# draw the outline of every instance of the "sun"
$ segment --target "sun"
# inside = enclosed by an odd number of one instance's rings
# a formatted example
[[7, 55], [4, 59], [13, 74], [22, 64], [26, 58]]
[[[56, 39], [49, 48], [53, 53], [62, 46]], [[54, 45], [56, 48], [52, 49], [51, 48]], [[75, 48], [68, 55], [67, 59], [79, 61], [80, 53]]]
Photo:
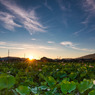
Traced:
[[33, 56], [29, 56], [29, 60], [32, 60], [33, 58]]

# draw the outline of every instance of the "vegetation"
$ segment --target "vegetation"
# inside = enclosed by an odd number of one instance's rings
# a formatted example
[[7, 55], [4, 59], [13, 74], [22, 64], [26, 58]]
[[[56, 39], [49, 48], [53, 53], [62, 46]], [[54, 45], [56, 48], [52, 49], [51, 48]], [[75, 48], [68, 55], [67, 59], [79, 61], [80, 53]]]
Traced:
[[73, 62], [71, 63], [53, 62], [37, 62], [27, 61], [25, 62], [4, 62], [0, 63], [0, 95], [95, 95], [95, 63], [77, 63]]

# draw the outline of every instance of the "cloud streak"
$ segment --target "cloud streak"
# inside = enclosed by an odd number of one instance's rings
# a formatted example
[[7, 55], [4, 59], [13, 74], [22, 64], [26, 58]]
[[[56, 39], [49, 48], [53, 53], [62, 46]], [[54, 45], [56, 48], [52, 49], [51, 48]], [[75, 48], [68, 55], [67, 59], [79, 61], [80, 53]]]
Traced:
[[87, 28], [87, 26], [85, 26], [85, 27], [76, 32], [74, 32], [74, 35], [78, 36], [79, 33], [84, 32]]
[[4, 49], [8, 49], [17, 50], [23, 50], [25, 48], [19, 48], [13, 47], [1, 46], [0, 47], [0, 48]]
[[47, 0], [45, 0], [44, 4], [49, 10], [53, 11], [53, 10], [48, 4]]
[[6, 43], [7, 42], [0, 41], [0, 45], [5, 45]]
[[37, 39], [33, 38], [31, 40], [35, 41]]
[[0, 41], [0, 48], [7, 49], [19, 49], [17, 50], [26, 49], [35, 49], [48, 50], [56, 50], [56, 48], [48, 46], [39, 45], [29, 44], [23, 44], [10, 42], [6, 42]]
[[64, 5], [62, 0], [57, 0], [58, 3], [60, 8], [61, 8], [61, 10], [65, 11], [66, 9], [65, 5]]
[[83, 6], [85, 9], [85, 11], [87, 11], [91, 13], [94, 13], [95, 15], [95, 0], [86, 0], [83, 2]]
[[[30, 11], [31, 12], [26, 11], [18, 6], [14, 3], [13, 4], [13, 0], [12, 3], [6, 0], [0, 0], [1, 4], [3, 4], [14, 16], [15, 14], [15, 16], [18, 21], [25, 29], [29, 31], [30, 34], [37, 32], [47, 32], [45, 31], [46, 27], [43, 26], [38, 20], [39, 20], [36, 14], [34, 9]], [[10, 15], [10, 20], [9, 18], [10, 23], [14, 23], [14, 26], [19, 26], [17, 24], [13, 22], [13, 18], [15, 17], [11, 16]], [[7, 22], [6, 25], [8, 25]], [[11, 28], [13, 28], [12, 26]]]
[[66, 47], [71, 48], [76, 50], [85, 51], [86, 51], [90, 52], [95, 51], [94, 49], [81, 48], [76, 47], [76, 44], [73, 43], [69, 41], [63, 41], [65, 42], [61, 42], [60, 44]]
[[6, 12], [0, 12], [0, 20], [4, 23], [4, 27], [9, 30], [14, 30], [14, 27], [21, 27], [21, 25], [15, 23], [14, 21], [15, 17], [12, 15]]
[[50, 44], [52, 44], [56, 42], [50, 41], [47, 42]]
[[79, 33], [87, 31], [86, 33], [89, 32], [87, 33], [94, 31], [95, 30], [94, 26], [93, 28], [91, 22], [93, 21], [91, 21], [94, 16], [95, 18], [95, 0], [82, 0], [82, 7], [85, 12], [85, 17], [86, 15], [85, 19], [80, 23], [84, 25], [84, 27], [78, 31], [74, 33], [74, 35], [78, 35]]

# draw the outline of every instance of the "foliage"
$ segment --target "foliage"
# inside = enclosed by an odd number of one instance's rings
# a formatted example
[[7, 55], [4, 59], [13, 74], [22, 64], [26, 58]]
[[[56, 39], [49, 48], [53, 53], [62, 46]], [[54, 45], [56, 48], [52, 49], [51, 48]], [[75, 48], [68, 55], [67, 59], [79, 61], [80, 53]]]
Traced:
[[69, 93], [74, 90], [76, 89], [76, 85], [75, 82], [71, 81], [73, 82], [71, 82], [64, 80], [63, 80], [61, 84], [61, 91], [65, 94]]
[[19, 62], [15, 61], [17, 62], [11, 62], [7, 63], [3, 62], [0, 66], [0, 94], [3, 95], [95, 95], [95, 63], [67, 63], [52, 62], [46, 63], [48, 62], [35, 62], [37, 63], [31, 62]]
[[95, 95], [95, 90], [93, 90], [90, 92], [89, 93], [88, 95]]
[[24, 86], [20, 85], [17, 89], [16, 87], [16, 91], [21, 95], [29, 95], [30, 93], [30, 89], [26, 86]]
[[2, 74], [0, 76], [0, 90], [4, 89], [4, 88], [8, 89], [12, 87], [15, 83], [15, 79], [12, 75]]
[[94, 87], [93, 86], [93, 82], [85, 79], [79, 84], [78, 83], [78, 88], [80, 93], [82, 93], [90, 88]]

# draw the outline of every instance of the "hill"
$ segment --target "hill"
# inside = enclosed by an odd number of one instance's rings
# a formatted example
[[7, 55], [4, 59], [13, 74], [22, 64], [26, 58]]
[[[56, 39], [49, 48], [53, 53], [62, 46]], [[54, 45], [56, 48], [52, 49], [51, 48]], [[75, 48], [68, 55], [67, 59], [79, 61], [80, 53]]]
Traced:
[[93, 54], [91, 54], [83, 56], [77, 59], [95, 59], [95, 53]]

